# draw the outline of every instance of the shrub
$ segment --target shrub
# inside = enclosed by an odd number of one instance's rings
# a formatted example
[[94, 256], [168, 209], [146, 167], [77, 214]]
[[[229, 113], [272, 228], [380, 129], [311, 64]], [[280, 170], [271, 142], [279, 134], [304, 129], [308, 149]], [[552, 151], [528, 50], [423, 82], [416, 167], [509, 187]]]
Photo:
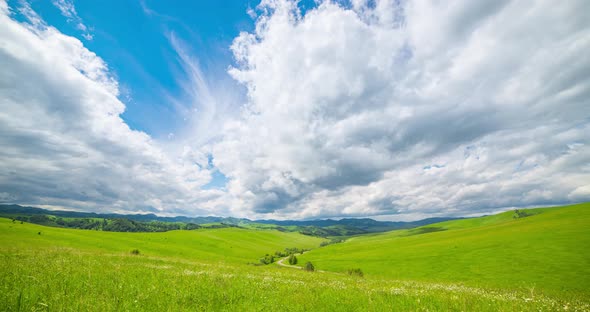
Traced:
[[364, 275], [364, 274], [360, 268], [356, 268], [354, 269], [350, 269], [346, 272], [350, 275], [353, 276], [363, 277]]
[[315, 271], [315, 267], [314, 266], [311, 262], [307, 262], [305, 265], [304, 270], [310, 272], [311, 272]]
[[288, 259], [288, 261], [290, 265], [294, 265], [297, 264], [298, 261], [296, 256], [293, 254], [291, 254]]
[[262, 258], [259, 259], [260, 263], [267, 265], [273, 263], [274, 261], [274, 256], [272, 255], [267, 254]]
[[137, 249], [133, 249], [132, 251], [131, 249], [131, 254], [134, 255], [139, 255], [140, 253], [141, 252]]
[[285, 252], [287, 255], [299, 253], [303, 252], [303, 250], [296, 247], [292, 247], [294, 248], [285, 248]]
[[524, 210], [519, 210], [517, 208], [514, 212], [513, 219], [524, 218], [532, 215], [528, 213], [528, 212]]
[[278, 251], [276, 251], [275, 254], [278, 257], [285, 257], [290, 254], [287, 254], [289, 253]]
[[335, 244], [344, 242], [344, 240], [340, 239], [333, 239], [329, 241], [324, 241], [320, 243], [320, 247], [324, 247], [332, 244]]

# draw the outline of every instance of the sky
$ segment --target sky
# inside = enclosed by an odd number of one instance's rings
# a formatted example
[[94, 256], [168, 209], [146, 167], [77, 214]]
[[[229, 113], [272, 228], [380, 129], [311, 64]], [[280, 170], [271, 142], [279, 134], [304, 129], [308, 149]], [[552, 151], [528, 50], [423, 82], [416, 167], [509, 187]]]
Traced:
[[285, 0], [159, 1], [0, 0], [0, 202], [80, 211], [199, 216], [208, 215], [271, 219], [303, 219], [369, 217], [381, 220], [411, 220], [441, 216], [475, 216], [520, 207], [559, 205], [590, 201], [590, 2], [583, 0], [555, 1], [387, 0], [295, 1]]

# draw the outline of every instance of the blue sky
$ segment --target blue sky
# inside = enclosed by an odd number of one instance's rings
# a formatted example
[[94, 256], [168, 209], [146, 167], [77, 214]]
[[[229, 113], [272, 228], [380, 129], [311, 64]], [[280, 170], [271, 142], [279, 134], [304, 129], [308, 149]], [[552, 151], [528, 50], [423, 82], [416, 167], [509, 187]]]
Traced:
[[65, 34], [79, 38], [90, 49], [104, 59], [121, 84], [126, 110], [122, 116], [131, 127], [148, 133], [156, 137], [164, 137], [175, 131], [176, 125], [183, 120], [169, 104], [166, 95], [176, 95], [182, 92], [177, 83], [178, 76], [183, 74], [175, 52], [167, 38], [173, 33], [186, 42], [209, 74], [216, 76], [224, 76], [229, 65], [232, 61], [232, 55], [228, 48], [240, 31], [250, 31], [253, 27], [253, 20], [247, 13], [247, 9], [256, 6], [246, 1], [172, 1], [168, 2], [156, 1], [107, 1], [76, 1], [76, 12], [89, 29], [93, 37], [90, 41], [83, 38], [83, 32], [76, 28], [76, 24], [68, 21], [50, 1], [32, 1], [31, 6], [47, 23], [56, 27]]
[[[83, 23], [89, 28], [89, 32], [79, 31], [75, 22], [64, 17], [51, 1], [31, 1], [31, 6], [48, 24], [57, 28], [65, 34], [79, 38], [89, 50], [93, 51], [106, 61], [113, 74], [117, 76], [122, 92], [121, 100], [126, 104], [126, 111], [122, 116], [129, 126], [158, 138], [163, 138], [178, 130], [178, 125], [183, 123], [183, 117], [170, 105], [168, 96], [180, 96], [182, 92], [178, 82], [184, 74], [176, 53], [170, 43], [170, 35], [176, 36], [190, 47], [190, 53], [195, 56], [206, 75], [213, 80], [231, 80], [226, 70], [233, 63], [233, 56], [229, 48], [233, 40], [242, 31], [253, 31], [255, 18], [247, 12], [255, 12], [258, 4], [258, 0], [198, 1], [177, 0], [164, 2], [151, 0], [123, 1], [106, 0], [104, 1], [77, 1], [74, 8]], [[298, 2], [302, 10], [316, 6], [314, 0]], [[87, 33], [92, 34], [92, 39], [88, 40], [83, 37]]]
[[0, 202], [87, 211], [150, 212], [165, 215], [215, 215], [258, 218], [300, 219], [354, 217], [372, 217], [387, 220], [408, 220], [428, 217], [481, 215], [515, 207], [541, 206], [590, 201], [590, 91], [589, 72], [590, 2], [571, 0], [556, 10], [550, 2], [495, 1], [365, 0], [335, 1], [292, 0], [164, 1], [0, 0], [0, 195]]
[[[155, 138], [165, 139], [183, 127], [186, 119], [170, 102], [170, 97], [182, 96], [182, 90], [178, 83], [186, 74], [178, 60], [178, 56], [170, 42], [170, 36], [178, 36], [190, 49], [190, 53], [195, 56], [206, 76], [214, 80], [231, 80], [226, 70], [234, 61], [229, 47], [236, 36], [242, 31], [252, 31], [255, 18], [247, 13], [256, 9], [256, 1], [172, 1], [168, 2], [144, 0], [136, 1], [107, 1], [81, 1], [76, 3], [75, 10], [82, 23], [87, 27], [89, 31], [80, 31], [76, 22], [64, 17], [57, 6], [49, 1], [33, 1], [30, 6], [49, 24], [57, 28], [65, 34], [78, 38], [91, 50], [104, 59], [119, 82], [122, 94], [120, 98], [126, 105], [126, 110], [121, 116], [132, 129], [143, 131]], [[212, 170], [212, 180], [203, 188], [223, 188], [228, 180], [219, 170]], [[307, 4], [303, 2], [299, 4], [303, 9]], [[92, 39], [84, 37], [91, 33]]]

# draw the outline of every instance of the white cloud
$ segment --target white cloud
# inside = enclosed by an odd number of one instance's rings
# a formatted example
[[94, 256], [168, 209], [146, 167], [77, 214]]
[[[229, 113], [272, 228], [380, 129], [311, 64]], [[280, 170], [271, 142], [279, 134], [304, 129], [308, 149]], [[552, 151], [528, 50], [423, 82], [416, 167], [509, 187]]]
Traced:
[[84, 39], [88, 40], [92, 40], [93, 36], [91, 33], [89, 28], [85, 25], [83, 21], [79, 16], [75, 9], [74, 0], [52, 0], [52, 4], [57, 8], [58, 8], [62, 15], [67, 18], [68, 22], [75, 24], [75, 27], [83, 33], [82, 35]]
[[551, 1], [434, 2], [417, 0], [400, 4], [396, 1], [353, 1], [351, 10], [327, 1], [302, 16], [293, 1], [269, 0], [261, 4], [255, 33], [241, 33], [232, 46], [238, 65], [229, 72], [248, 88], [248, 104], [241, 119], [227, 125], [223, 140], [213, 147], [216, 165], [232, 179], [228, 186], [235, 213], [255, 214], [273, 217], [312, 217], [398, 214], [402, 217], [438, 214], [465, 215], [505, 207], [552, 204], [588, 200], [590, 134], [590, 57], [590, 7], [586, 1], [570, 1], [557, 6]]
[[78, 39], [64, 35], [54, 28], [46, 26], [29, 7], [30, 24], [17, 22], [9, 17], [6, 3], [1, 0], [0, 5], [0, 54], [0, 122], [0, 191], [2, 201], [29, 204], [40, 204], [89, 210], [124, 211], [156, 211], [173, 214], [181, 213], [188, 214], [223, 213], [223, 206], [214, 202], [222, 194], [215, 190], [204, 191], [199, 188], [210, 181], [211, 175], [206, 166], [208, 160], [189, 152], [174, 157], [143, 132], [131, 130], [119, 116], [126, 108], [118, 98], [118, 83], [111, 75], [104, 61], [86, 48]]
[[[240, 97], [224, 83], [206, 76], [187, 44], [170, 34], [168, 38], [178, 57], [180, 93], [169, 98], [190, 124], [163, 142], [156, 142], [145, 133], [131, 130], [119, 116], [126, 108], [119, 100], [119, 87], [104, 61], [84, 47], [83, 43], [46, 25], [28, 5], [21, 6], [21, 14], [30, 20], [28, 24], [11, 20], [6, 2], [0, 1], [0, 82], [0, 201], [94, 210], [157, 211], [172, 214], [210, 214], [255, 217], [301, 218], [359, 216], [407, 219], [437, 215], [471, 215], [511, 207], [590, 201], [590, 78], [590, 8], [587, 1], [568, 1], [557, 6], [548, 1], [437, 2], [425, 1], [351, 1], [350, 9], [328, 1], [302, 15], [292, 1], [266, 0], [258, 7], [255, 32], [237, 36], [232, 46], [237, 65], [229, 73], [247, 89], [247, 102], [241, 111], [234, 111]], [[202, 190], [217, 168], [230, 178], [225, 189]]]
[[185, 119], [187, 124], [176, 143], [186, 146], [191, 146], [195, 148], [199, 148], [221, 136], [222, 132], [222, 127], [226, 119], [230, 119], [239, 112], [240, 102], [244, 96], [239, 92], [237, 87], [229, 76], [226, 82], [221, 78], [203, 74], [199, 60], [191, 51], [190, 47], [174, 33], [170, 33], [166, 36], [177, 56], [177, 60], [182, 72], [176, 76], [176, 81], [182, 94], [168, 95], [168, 98], [180, 116]]

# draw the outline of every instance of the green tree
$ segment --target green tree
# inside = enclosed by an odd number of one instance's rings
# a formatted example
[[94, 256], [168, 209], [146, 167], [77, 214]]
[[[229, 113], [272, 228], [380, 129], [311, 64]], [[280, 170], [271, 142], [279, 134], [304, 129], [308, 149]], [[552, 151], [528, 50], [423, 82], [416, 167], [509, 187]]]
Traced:
[[311, 272], [315, 271], [315, 267], [314, 266], [311, 262], [307, 262], [305, 265], [304, 270], [310, 272]]
[[296, 265], [298, 261], [296, 256], [294, 254], [290, 254], [292, 255], [289, 255], [288, 261], [290, 265]]
[[266, 265], [270, 264], [274, 262], [274, 256], [272, 255], [266, 254], [264, 257], [259, 260], [261, 263]]
[[29, 218], [29, 222], [39, 224], [45, 224], [50, 222], [51, 221], [49, 217], [45, 215], [34, 215]]

